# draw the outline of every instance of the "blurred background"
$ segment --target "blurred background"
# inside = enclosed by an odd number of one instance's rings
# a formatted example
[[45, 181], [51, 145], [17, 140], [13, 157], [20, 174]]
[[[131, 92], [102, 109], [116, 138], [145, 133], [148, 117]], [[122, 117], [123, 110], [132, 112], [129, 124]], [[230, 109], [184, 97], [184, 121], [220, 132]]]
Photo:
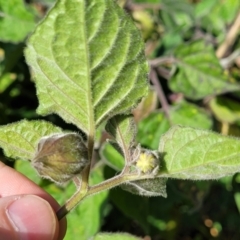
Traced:
[[[157, 149], [160, 137], [173, 125], [178, 124], [203, 129], [209, 129], [225, 135], [240, 136], [240, 0], [118, 0], [119, 5], [131, 16], [140, 30], [146, 45], [145, 51], [151, 70], [149, 77], [151, 89], [148, 95], [133, 112], [138, 128], [137, 137], [142, 146], [151, 149]], [[240, 174], [214, 181], [190, 181], [168, 180], [167, 185], [168, 198], [156, 197], [148, 198], [134, 195], [118, 188], [100, 194], [87, 199], [68, 216], [68, 231], [65, 239], [88, 239], [99, 231], [116, 232], [128, 232], [147, 240], [176, 239], [183, 240], [226, 239], [231, 240], [240, 239]], [[66, 124], [58, 115], [51, 115], [44, 117], [37, 115], [36, 110], [38, 103], [36, 92], [30, 69], [26, 64], [23, 54], [27, 37], [53, 4], [55, 0], [0, 0], [0, 126], [24, 119], [45, 119], [65, 129], [79, 131], [72, 125]], [[122, 160], [109, 145], [103, 145], [103, 141], [106, 137], [104, 130], [100, 129], [98, 133], [98, 141], [96, 145], [96, 163], [91, 178], [93, 184], [115, 175], [122, 167]], [[44, 188], [62, 204], [75, 191], [72, 183], [64, 187], [59, 187], [45, 180], [40, 179], [29, 163], [20, 160], [10, 161], [1, 152], [0, 157], [2, 161], [24, 174]], [[110, 161], [115, 158], [115, 162]]]

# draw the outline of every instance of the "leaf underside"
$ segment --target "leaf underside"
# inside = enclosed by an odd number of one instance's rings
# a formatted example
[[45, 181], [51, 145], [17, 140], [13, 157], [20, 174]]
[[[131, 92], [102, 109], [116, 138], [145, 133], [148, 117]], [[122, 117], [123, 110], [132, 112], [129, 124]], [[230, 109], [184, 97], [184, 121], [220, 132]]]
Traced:
[[134, 181], [132, 181], [122, 185], [121, 186], [122, 189], [137, 195], [146, 196], [150, 197], [153, 196], [158, 196], [167, 197], [166, 188], [166, 183], [167, 179], [165, 178], [155, 178], [153, 179], [149, 179]]
[[130, 152], [135, 140], [136, 134], [136, 125], [135, 125], [133, 117], [130, 115], [117, 115], [109, 120], [107, 123], [105, 128], [107, 132], [113, 136], [116, 142], [120, 147], [124, 155], [126, 161], [130, 161], [131, 159]]
[[182, 179], [216, 179], [224, 176], [231, 175], [237, 172], [240, 172], [240, 141], [236, 138], [224, 136], [218, 134], [210, 131], [200, 130], [187, 127], [173, 126], [166, 134], [162, 136], [159, 147], [159, 151], [161, 155], [161, 172], [159, 176]]
[[129, 17], [124, 12], [113, 0], [59, 0], [43, 21], [38, 26], [28, 42], [28, 46], [25, 53], [28, 64], [32, 67], [35, 77], [38, 96], [40, 102], [38, 113], [44, 115], [52, 113], [56, 113], [62, 117], [65, 121], [75, 124], [86, 133], [90, 132], [104, 120], [111, 116], [125, 112], [133, 107], [141, 98], [147, 94], [148, 89], [147, 76], [148, 68], [144, 54], [144, 46], [140, 34]]

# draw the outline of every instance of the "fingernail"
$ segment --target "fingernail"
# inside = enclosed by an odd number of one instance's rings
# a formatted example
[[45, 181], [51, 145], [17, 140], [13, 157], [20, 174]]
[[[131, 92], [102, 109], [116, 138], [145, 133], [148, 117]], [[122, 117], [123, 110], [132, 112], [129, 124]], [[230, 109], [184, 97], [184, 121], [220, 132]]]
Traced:
[[56, 229], [56, 219], [50, 206], [48, 202], [41, 198], [36, 196], [30, 195], [25, 195], [25, 196], [18, 198], [9, 205], [7, 209], [7, 215], [12, 224], [13, 227], [18, 236], [21, 240], [38, 239], [53, 239], [54, 233]]

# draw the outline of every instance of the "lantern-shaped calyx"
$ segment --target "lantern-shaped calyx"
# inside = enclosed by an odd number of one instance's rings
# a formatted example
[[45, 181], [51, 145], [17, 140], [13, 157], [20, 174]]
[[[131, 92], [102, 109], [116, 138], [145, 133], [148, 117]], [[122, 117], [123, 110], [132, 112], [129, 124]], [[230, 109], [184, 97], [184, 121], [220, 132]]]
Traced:
[[59, 184], [63, 184], [71, 179], [75, 176], [80, 174], [85, 167], [89, 164], [88, 156], [88, 152], [86, 147], [80, 135], [73, 133], [63, 133], [59, 134], [55, 134], [50, 136], [46, 136], [40, 139], [36, 153], [34, 158], [32, 161], [33, 166], [37, 171], [41, 177], [49, 179]]

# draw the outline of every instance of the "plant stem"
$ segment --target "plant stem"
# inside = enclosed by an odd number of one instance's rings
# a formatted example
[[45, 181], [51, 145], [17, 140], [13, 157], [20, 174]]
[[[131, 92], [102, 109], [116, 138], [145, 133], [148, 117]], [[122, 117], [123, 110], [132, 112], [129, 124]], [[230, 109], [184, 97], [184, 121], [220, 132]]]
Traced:
[[87, 189], [82, 188], [73, 195], [57, 212], [57, 217], [59, 221], [64, 217], [74, 208], [85, 198], [95, 194], [99, 192], [113, 188], [129, 181], [140, 180], [150, 178], [152, 178], [152, 176], [146, 175], [139, 176], [138, 174], [124, 175], [126, 174], [121, 174], [112, 178], [102, 182]]
[[169, 114], [169, 105], [166, 98], [160, 82], [159, 80], [156, 72], [155, 69], [151, 68], [150, 78], [156, 89], [159, 100], [162, 106], [162, 108], [168, 120], [170, 119]]

